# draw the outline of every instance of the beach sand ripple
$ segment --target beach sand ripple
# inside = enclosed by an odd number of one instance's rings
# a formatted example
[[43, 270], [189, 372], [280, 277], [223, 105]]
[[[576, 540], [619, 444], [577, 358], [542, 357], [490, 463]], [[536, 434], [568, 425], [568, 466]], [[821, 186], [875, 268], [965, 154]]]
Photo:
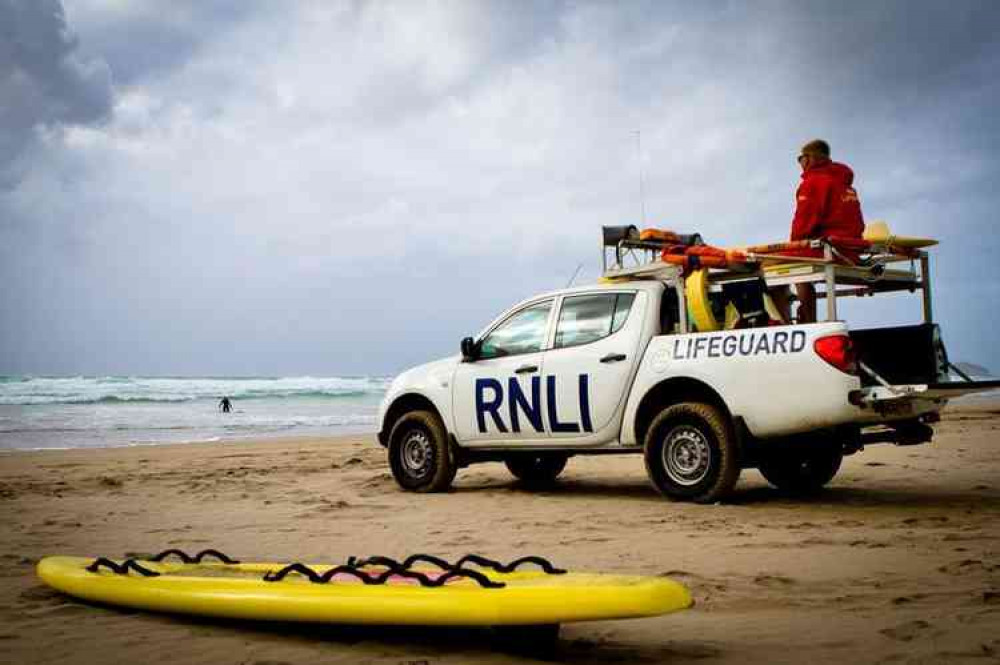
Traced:
[[654, 619], [567, 625], [549, 661], [581, 663], [979, 663], [1000, 661], [1000, 410], [949, 410], [932, 445], [909, 448], [877, 446], [847, 460], [829, 489], [810, 499], [794, 499], [771, 489], [755, 471], [746, 471], [732, 501], [706, 506], [666, 502], [648, 483], [639, 456], [574, 458], [555, 488], [533, 493], [515, 482], [500, 463], [461, 470], [451, 493], [418, 496], [398, 491], [388, 471], [384, 452], [370, 436], [9, 453], [0, 455], [0, 624], [0, 661], [16, 663], [239, 663], [265, 665], [288, 663], [538, 663], [538, 654], [510, 653], [491, 631], [270, 625], [159, 615], [88, 605], [48, 589], [34, 577], [34, 564], [44, 555], [118, 556], [177, 547], [191, 551], [212, 547], [245, 560], [333, 561], [376, 554], [399, 558], [418, 551], [454, 558], [473, 551], [502, 559], [540, 553], [567, 568], [668, 576], [689, 585], [698, 605], [691, 611]]

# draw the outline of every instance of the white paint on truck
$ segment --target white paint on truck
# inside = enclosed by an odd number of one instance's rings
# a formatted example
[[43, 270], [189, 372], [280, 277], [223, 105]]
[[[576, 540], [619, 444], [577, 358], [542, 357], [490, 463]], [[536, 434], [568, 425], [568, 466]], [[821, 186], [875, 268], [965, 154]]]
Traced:
[[851, 422], [862, 414], [860, 409], [848, 401], [849, 391], [861, 388], [858, 377], [841, 372], [823, 361], [814, 351], [814, 341], [820, 337], [847, 333], [846, 325], [841, 322], [786, 326], [655, 337], [648, 346], [625, 413], [622, 444], [637, 445], [634, 428], [635, 414], [642, 397], [660, 382], [679, 377], [696, 379], [715, 389], [733, 416], [741, 416], [752, 434], [761, 437], [779, 436]]
[[[812, 473], [807, 480], [820, 487], [836, 474], [842, 452], [861, 449], [860, 427], [897, 422], [909, 423], [900, 436], [910, 442], [929, 440], [922, 417], [940, 410], [947, 400], [914, 391], [911, 398], [892, 387], [876, 390], [862, 385], [850, 362], [836, 364], [817, 353], [817, 340], [849, 343], [847, 324], [836, 322], [680, 334], [676, 284], [655, 280], [636, 280], [572, 288], [534, 296], [505, 311], [475, 337], [463, 341], [463, 353], [405, 371], [391, 383], [379, 411], [379, 441], [387, 447], [394, 476], [407, 489], [432, 492], [448, 486], [457, 468], [478, 461], [503, 460], [518, 478], [554, 479], [570, 455], [620, 451], [643, 451], [652, 480], [667, 495], [696, 500], [714, 500], [734, 485], [740, 467], [756, 466], [776, 485], [796, 486], [795, 472]], [[818, 456], [784, 466], [778, 443], [768, 448], [768, 441], [793, 441], [795, 455], [814, 449]], [[756, 453], [737, 441], [745, 434], [758, 446]], [[852, 432], [854, 443], [838, 442], [837, 437]]]

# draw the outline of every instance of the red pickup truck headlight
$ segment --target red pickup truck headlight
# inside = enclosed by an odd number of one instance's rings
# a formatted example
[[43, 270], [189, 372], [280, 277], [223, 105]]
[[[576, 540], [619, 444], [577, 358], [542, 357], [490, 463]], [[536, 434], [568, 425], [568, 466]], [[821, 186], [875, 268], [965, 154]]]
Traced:
[[838, 334], [818, 338], [814, 342], [814, 351], [826, 362], [837, 369], [845, 373], [856, 375], [858, 372], [856, 355], [850, 338], [846, 335]]

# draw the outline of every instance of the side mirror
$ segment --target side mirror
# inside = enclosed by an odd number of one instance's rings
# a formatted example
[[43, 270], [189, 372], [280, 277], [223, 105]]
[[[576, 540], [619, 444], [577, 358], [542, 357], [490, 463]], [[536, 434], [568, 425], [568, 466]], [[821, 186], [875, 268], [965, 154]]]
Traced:
[[474, 361], [478, 358], [479, 348], [475, 341], [472, 337], [466, 337], [461, 340], [461, 352], [463, 357], [463, 361], [469, 362]]

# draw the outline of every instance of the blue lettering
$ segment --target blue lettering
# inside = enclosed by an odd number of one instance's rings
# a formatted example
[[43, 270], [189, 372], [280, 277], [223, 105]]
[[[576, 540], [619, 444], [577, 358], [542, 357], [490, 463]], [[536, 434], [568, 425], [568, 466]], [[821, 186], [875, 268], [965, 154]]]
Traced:
[[[503, 400], [503, 388], [500, 382], [492, 378], [478, 378], [476, 382], [476, 412], [479, 432], [484, 434], [487, 430], [485, 417], [488, 412], [492, 417], [498, 431], [504, 434], [508, 431], [499, 414], [499, 410]], [[490, 402], [485, 400], [485, 392], [488, 388], [493, 391], [493, 398]]]
[[519, 408], [523, 408], [525, 415], [536, 432], [543, 432], [540, 393], [540, 376], [531, 376], [531, 400], [529, 401], [525, 395], [517, 378], [511, 377], [508, 384], [509, 406], [512, 432], [520, 433]]
[[768, 338], [766, 334], [761, 334], [756, 346], [754, 353], [756, 355], [762, 352], [766, 354], [770, 354], [769, 342]]
[[781, 353], [787, 353], [786, 347], [788, 335], [788, 333], [784, 331], [779, 331], [775, 333], [773, 347], [775, 354], [780, 350]]
[[580, 424], [568, 422], [563, 423], [558, 420], [556, 398], [556, 378], [553, 374], [547, 377], [547, 401], [549, 425], [552, 433], [576, 433], [580, 431]]
[[673, 356], [675, 360], [684, 359], [684, 357], [680, 352], [680, 340], [674, 338], [673, 351]]
[[589, 399], [589, 375], [582, 373], [579, 377], [579, 392], [581, 419], [581, 424], [584, 432], [594, 432], [591, 417]]
[[724, 340], [722, 345], [722, 349], [723, 353], [726, 357], [731, 357], [736, 353], [737, 349], [737, 337], [733, 336], [727, 336]]
[[[739, 341], [739, 353], [744, 356], [750, 355], [753, 351], [753, 346], [754, 338], [753, 334], [741, 335]], [[745, 346], [744, 342], [748, 342]]]
[[717, 337], [713, 337], [710, 341], [708, 347], [708, 357], [713, 358], [719, 357], [720, 353], [719, 347], [720, 347], [723, 338]]
[[799, 330], [791, 332], [791, 337], [790, 352], [800, 352], [805, 348], [806, 342], [806, 335], [804, 331]]

